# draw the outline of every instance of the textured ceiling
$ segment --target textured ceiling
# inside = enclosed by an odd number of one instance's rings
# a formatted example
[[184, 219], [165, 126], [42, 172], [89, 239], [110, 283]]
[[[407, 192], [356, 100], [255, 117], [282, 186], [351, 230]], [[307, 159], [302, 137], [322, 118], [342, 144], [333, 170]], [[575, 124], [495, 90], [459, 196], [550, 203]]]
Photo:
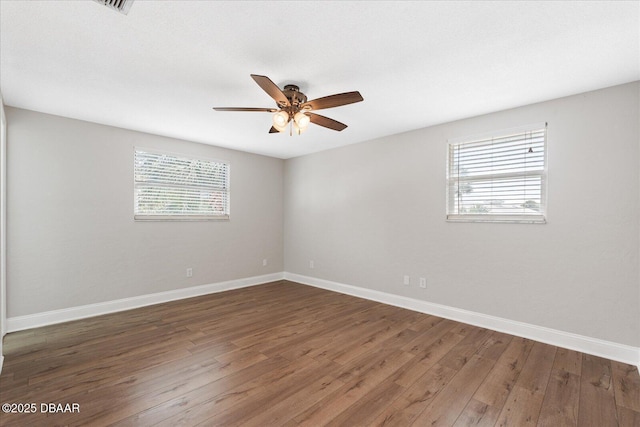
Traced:
[[[629, 2], [421, 2], [311, 1], [289, 2], [153, 1], [137, 0], [125, 16], [92, 1], [0, 1], [0, 6], [0, 88], [6, 105], [283, 158], [292, 157], [441, 123], [623, 83], [640, 79], [640, 2]], [[271, 125], [271, 114], [214, 112], [212, 106], [272, 107], [276, 104], [249, 78], [251, 73], [266, 75], [279, 85], [297, 83], [310, 99], [351, 90], [360, 90], [365, 102], [319, 112], [350, 126], [339, 133], [313, 125], [301, 136], [267, 133]]]

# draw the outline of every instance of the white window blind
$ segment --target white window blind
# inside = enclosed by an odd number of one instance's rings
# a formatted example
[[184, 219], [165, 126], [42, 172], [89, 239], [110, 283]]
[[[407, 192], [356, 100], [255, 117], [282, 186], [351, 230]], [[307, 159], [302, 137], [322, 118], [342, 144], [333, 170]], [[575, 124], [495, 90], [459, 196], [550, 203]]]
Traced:
[[546, 123], [523, 130], [505, 132], [495, 136], [449, 143], [447, 177], [447, 219], [451, 221], [527, 222], [545, 222], [546, 170]]
[[138, 220], [204, 220], [229, 218], [229, 165], [224, 162], [192, 158], [184, 156], [135, 148], [134, 160], [134, 218]]

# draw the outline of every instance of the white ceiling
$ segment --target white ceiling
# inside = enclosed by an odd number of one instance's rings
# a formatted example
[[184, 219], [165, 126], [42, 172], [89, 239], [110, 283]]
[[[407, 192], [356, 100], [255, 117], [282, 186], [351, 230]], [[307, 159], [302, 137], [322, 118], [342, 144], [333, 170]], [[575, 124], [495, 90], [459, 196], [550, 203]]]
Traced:
[[[0, 6], [0, 88], [6, 105], [282, 158], [288, 158], [445, 122], [619, 84], [640, 79], [640, 1], [629, 2], [460, 2], [306, 1], [292, 2], [154, 1], [136, 0], [126, 16], [92, 1], [0, 1]], [[213, 106], [273, 107], [276, 103], [251, 80], [250, 74], [264, 74], [280, 85], [296, 83], [310, 99], [357, 89], [365, 101], [319, 112], [350, 126], [340, 133], [313, 125], [301, 136], [267, 133], [271, 125], [270, 113], [233, 113], [212, 111]]]

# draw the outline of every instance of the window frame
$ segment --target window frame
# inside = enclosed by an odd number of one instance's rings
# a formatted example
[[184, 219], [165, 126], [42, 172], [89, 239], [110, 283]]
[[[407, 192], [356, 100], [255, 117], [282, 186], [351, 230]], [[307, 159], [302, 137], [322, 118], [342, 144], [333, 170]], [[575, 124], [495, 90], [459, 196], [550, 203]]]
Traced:
[[[230, 195], [231, 191], [230, 184], [231, 167], [230, 162], [218, 159], [209, 158], [200, 156], [155, 149], [150, 149], [143, 147], [134, 147], [133, 160], [134, 164], [133, 179], [133, 212], [135, 221], [226, 221], [230, 219]], [[224, 179], [224, 188], [210, 186], [211, 189], [218, 192], [222, 191], [225, 195], [225, 210], [223, 214], [168, 214], [170, 213], [160, 214], [138, 213], [138, 189], [145, 184], [137, 181], [136, 182], [137, 169], [136, 158], [138, 152], [171, 157], [182, 160], [199, 161], [204, 162], [225, 164], [226, 172]], [[170, 188], [197, 189], [208, 188], [204, 185], [167, 184], [163, 184], [157, 184], [158, 187]]]
[[[548, 149], [547, 145], [548, 139], [548, 125], [545, 121], [522, 126], [505, 129], [469, 136], [454, 138], [447, 140], [446, 177], [446, 201], [445, 205], [447, 222], [471, 222], [494, 223], [516, 223], [543, 224], [547, 223]], [[507, 173], [495, 175], [490, 173], [474, 178], [478, 181], [485, 180], [495, 182], [501, 179], [520, 177], [540, 177], [540, 214], [502, 214], [480, 213], [466, 213], [454, 212], [455, 196], [452, 192], [454, 179], [459, 183], [459, 176], [452, 176], [453, 159], [451, 158], [453, 147], [465, 144], [471, 144], [493, 139], [507, 138], [508, 136], [537, 131], [543, 131], [543, 168], [539, 171]], [[470, 181], [475, 180], [470, 178], [464, 181]]]

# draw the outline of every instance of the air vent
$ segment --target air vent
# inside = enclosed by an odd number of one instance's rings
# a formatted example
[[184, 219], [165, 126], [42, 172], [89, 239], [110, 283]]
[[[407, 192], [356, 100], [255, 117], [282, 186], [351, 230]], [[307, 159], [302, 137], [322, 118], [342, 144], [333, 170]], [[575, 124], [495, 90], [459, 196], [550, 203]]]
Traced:
[[98, 3], [102, 4], [110, 8], [126, 15], [128, 12], [134, 0], [93, 0]]

